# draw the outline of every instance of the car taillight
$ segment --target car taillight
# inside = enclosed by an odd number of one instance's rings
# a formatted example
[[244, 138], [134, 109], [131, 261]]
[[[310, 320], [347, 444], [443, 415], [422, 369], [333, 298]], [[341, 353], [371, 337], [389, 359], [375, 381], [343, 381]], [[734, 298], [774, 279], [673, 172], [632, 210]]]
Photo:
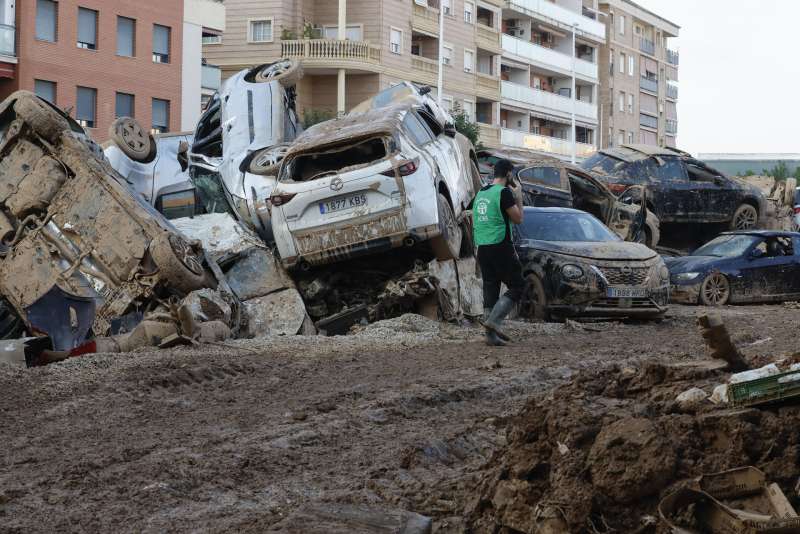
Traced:
[[795, 215], [800, 214], [800, 205], [796, 206], [795, 205], [794, 211]]
[[[401, 176], [407, 176], [412, 174], [416, 172], [418, 168], [417, 162], [412, 160], [411, 160], [404, 163], [398, 167], [399, 172]], [[382, 173], [380, 173], [386, 176], [394, 177], [395, 173], [393, 169]]]
[[296, 196], [296, 193], [284, 193], [282, 194], [277, 194], [270, 197], [270, 201], [273, 206], [280, 206], [287, 203]]
[[611, 183], [607, 185], [611, 191], [616, 194], [620, 194], [625, 191], [628, 187], [628, 186], [624, 184]]

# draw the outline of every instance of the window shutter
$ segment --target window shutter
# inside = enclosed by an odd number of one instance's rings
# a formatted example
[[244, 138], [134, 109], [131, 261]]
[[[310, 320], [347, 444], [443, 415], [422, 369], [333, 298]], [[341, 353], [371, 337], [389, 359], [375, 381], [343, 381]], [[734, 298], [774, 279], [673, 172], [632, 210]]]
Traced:
[[77, 92], [77, 101], [76, 118], [79, 120], [94, 122], [95, 118], [96, 94], [96, 90], [91, 88], [78, 87]]
[[135, 24], [133, 20], [125, 17], [118, 17], [117, 36], [117, 55], [130, 57], [134, 56], [134, 38]]
[[51, 0], [37, 0], [36, 15], [36, 38], [49, 41], [56, 41], [56, 21], [57, 7], [55, 2]]
[[153, 36], [153, 53], [169, 56], [169, 37], [170, 31], [168, 27], [158, 25], [154, 25]]
[[97, 28], [97, 13], [96, 11], [84, 8], [79, 8], [78, 31], [78, 41], [96, 46]]
[[169, 103], [167, 101], [158, 99], [153, 99], [152, 108], [152, 122], [154, 127], [168, 128]]

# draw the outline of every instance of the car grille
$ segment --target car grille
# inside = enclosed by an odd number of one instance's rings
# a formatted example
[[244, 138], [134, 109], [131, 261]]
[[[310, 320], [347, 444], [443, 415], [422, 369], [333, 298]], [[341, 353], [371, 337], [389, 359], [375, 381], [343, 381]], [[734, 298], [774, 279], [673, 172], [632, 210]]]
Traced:
[[591, 306], [595, 308], [604, 308], [613, 309], [623, 307], [626, 309], [649, 308], [657, 308], [657, 306], [653, 300], [649, 298], [619, 299], [614, 298], [603, 298], [592, 302]]
[[648, 275], [649, 267], [635, 267], [631, 268], [611, 267], [602, 267], [600, 270], [607, 281], [609, 285], [616, 286], [616, 285], [635, 286], [644, 285]]

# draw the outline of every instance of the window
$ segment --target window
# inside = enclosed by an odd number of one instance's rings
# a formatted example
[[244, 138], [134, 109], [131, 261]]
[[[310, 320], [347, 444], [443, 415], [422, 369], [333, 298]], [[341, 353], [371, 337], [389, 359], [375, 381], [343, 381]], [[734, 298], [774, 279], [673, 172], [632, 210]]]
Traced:
[[452, 112], [453, 110], [453, 98], [449, 96], [443, 96], [442, 99], [442, 103], [444, 107], [448, 112]]
[[135, 117], [135, 99], [134, 95], [125, 93], [117, 92], [115, 102], [115, 114], [116, 118], [125, 117]]
[[633, 94], [629, 94], [627, 95], [628, 107], [628, 113], [633, 114], [634, 100], [634, 96]]
[[78, 48], [93, 50], [97, 49], [97, 11], [85, 8], [78, 8], [78, 21], [77, 44]]
[[34, 81], [34, 90], [35, 94], [53, 104], [57, 103], [56, 102], [56, 92], [57, 86], [55, 82], [38, 79]]
[[53, 42], [57, 42], [57, 25], [58, 3], [52, 0], [37, 0], [36, 9], [36, 26], [35, 31], [36, 39]]
[[[349, 40], [358, 41], [362, 41], [362, 26], [359, 24], [354, 24], [352, 25], [347, 25], [346, 28], [345, 39]], [[325, 26], [323, 30], [324, 39], [338, 39], [338, 26], [334, 25], [332, 26]]]
[[626, 56], [624, 53], [620, 53], [620, 62], [619, 66], [620, 72], [621, 74], [625, 74], [626, 62]]
[[430, 133], [423, 125], [413, 112], [408, 112], [403, 121], [404, 127], [409, 135], [416, 144], [421, 146], [433, 140]]
[[435, 138], [439, 136], [443, 133], [443, 128], [433, 116], [426, 111], [422, 109], [418, 109], [418, 113], [419, 117], [428, 128]]
[[608, 140], [609, 146], [613, 146], [613, 128], [611, 127], [609, 127], [608, 136]]
[[627, 134], [627, 140], [628, 144], [633, 144], [634, 140], [634, 132], [630, 131]]
[[464, 2], [464, 21], [467, 23], [473, 23], [473, 16], [474, 6], [472, 2]]
[[634, 69], [635, 59], [632, 55], [628, 57], [628, 70], [630, 71], [627, 73], [631, 76], [635, 75], [634, 74]]
[[621, 91], [619, 93], [619, 111], [624, 113], [625, 111], [625, 93]]
[[152, 131], [155, 133], [164, 133], [169, 131], [169, 123], [170, 101], [154, 98], [152, 100]]
[[618, 133], [618, 141], [617, 139], [618, 146], [621, 146], [625, 144], [625, 131], [621, 129]]
[[619, 16], [618, 19], [618, 30], [620, 35], [625, 35], [625, 26], [626, 20], [625, 16]]
[[94, 128], [96, 124], [96, 110], [97, 90], [93, 88], [82, 87], [78, 86], [77, 91], [76, 120], [79, 124], [85, 128]]
[[248, 42], [255, 43], [267, 43], [273, 41], [273, 23], [272, 19], [261, 19], [259, 20], [250, 20], [248, 30]]
[[470, 122], [475, 122], [475, 103], [468, 100], [463, 100], [463, 109], [466, 116]]
[[445, 15], [452, 15], [452, 0], [442, 0], [441, 3], [442, 8]]
[[134, 19], [118, 16], [117, 19], [117, 56], [134, 57], [135, 55], [135, 27], [136, 23]]
[[222, 44], [222, 34], [216, 34], [208, 32], [204, 32], [202, 36], [202, 45], [211, 45]]
[[453, 50], [451, 46], [449, 46], [445, 45], [444, 47], [443, 45], [443, 56], [442, 60], [443, 64], [447, 66], [451, 66], [452, 62], [452, 58]]
[[157, 24], [153, 26], [153, 62], [158, 63], [170, 63], [170, 46], [171, 28]]
[[542, 185], [555, 188], [561, 188], [561, 178], [559, 169], [551, 167], [533, 167], [521, 170], [518, 175], [520, 180], [523, 181]]
[[401, 54], [403, 37], [403, 32], [395, 28], [391, 28], [390, 33], [390, 51], [395, 54]]
[[464, 50], [464, 71], [471, 74], [474, 70], [474, 52], [470, 50]]

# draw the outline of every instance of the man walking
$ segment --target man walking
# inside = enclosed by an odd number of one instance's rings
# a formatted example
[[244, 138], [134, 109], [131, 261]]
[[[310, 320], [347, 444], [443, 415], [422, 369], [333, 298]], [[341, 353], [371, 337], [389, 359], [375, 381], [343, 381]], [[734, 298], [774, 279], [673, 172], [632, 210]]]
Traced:
[[[520, 188], [516, 187], [516, 195], [513, 190], [513, 165], [509, 160], [503, 159], [495, 163], [493, 184], [482, 187], [473, 202], [474, 241], [478, 249], [478, 260], [482, 274], [483, 284], [484, 315], [483, 324], [486, 330], [486, 341], [491, 346], [504, 346], [509, 339], [501, 330], [502, 322], [520, 299], [524, 288], [521, 265], [511, 240], [511, 223], [521, 224], [523, 219], [522, 198]], [[501, 282], [505, 284], [509, 291], [500, 297]]]

